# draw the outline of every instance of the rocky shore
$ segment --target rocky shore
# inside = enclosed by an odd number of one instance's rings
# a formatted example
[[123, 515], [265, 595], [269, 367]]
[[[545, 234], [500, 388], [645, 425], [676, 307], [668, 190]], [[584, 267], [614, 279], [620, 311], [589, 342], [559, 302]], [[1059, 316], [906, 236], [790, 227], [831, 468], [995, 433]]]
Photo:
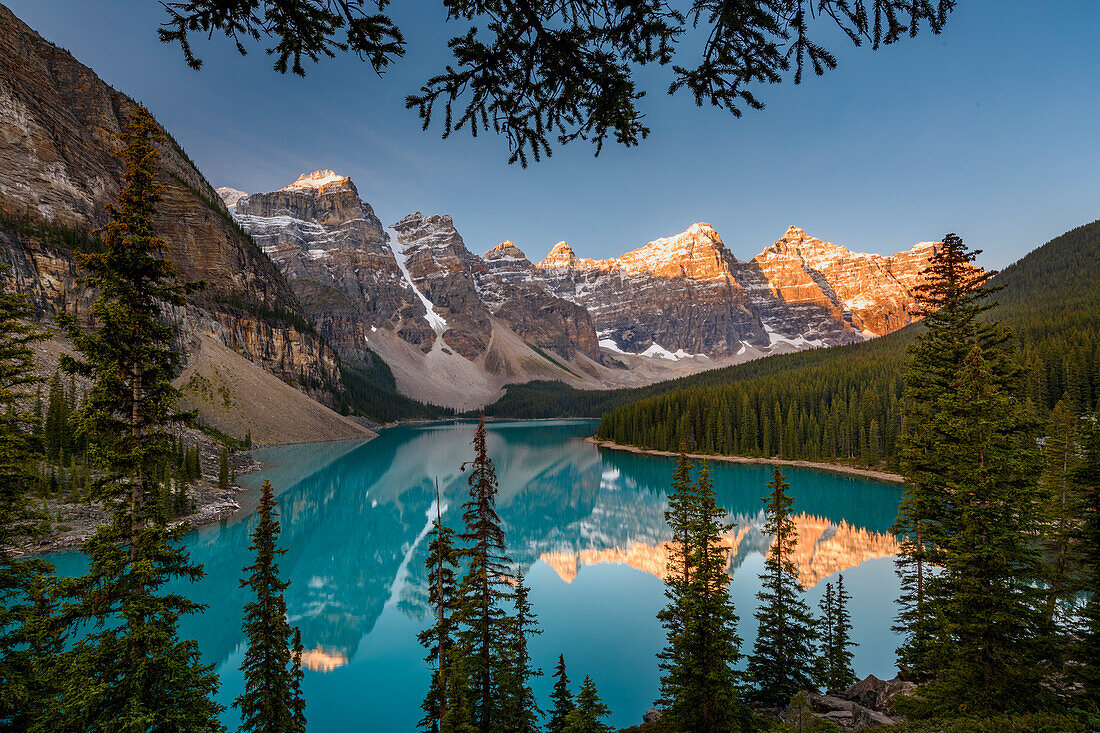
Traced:
[[[901, 475], [881, 470], [863, 468], [837, 463], [797, 460], [787, 460], [775, 458], [763, 458], [710, 454], [689, 453], [688, 457], [695, 460], [717, 461], [735, 463], [745, 463], [810, 468], [854, 475], [877, 480], [896, 483], [903, 483], [904, 479]], [[624, 445], [591, 437], [586, 440], [600, 448], [630, 452], [640, 454], [676, 457], [677, 452], [638, 448], [637, 446]]]
[[[802, 693], [801, 704], [793, 704], [786, 708], [763, 708], [754, 710], [758, 714], [799, 730], [812, 730], [811, 724], [816, 720], [828, 721], [844, 731], [852, 731], [879, 728], [904, 722], [904, 718], [894, 710], [894, 703], [898, 695], [911, 693], [918, 687], [914, 683], [897, 679], [885, 681], [870, 675], [845, 690], [824, 694]], [[666, 733], [671, 730], [662, 721], [661, 710], [651, 709], [643, 714], [642, 725], [620, 730], [619, 733]]]

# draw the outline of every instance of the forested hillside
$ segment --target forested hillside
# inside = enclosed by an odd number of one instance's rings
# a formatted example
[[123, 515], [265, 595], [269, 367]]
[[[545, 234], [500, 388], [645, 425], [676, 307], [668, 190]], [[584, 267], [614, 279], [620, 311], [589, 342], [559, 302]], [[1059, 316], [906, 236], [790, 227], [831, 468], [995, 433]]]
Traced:
[[[675, 449], [682, 441], [695, 451], [790, 458], [851, 460], [871, 464], [894, 464], [894, 441], [900, 426], [899, 399], [902, 392], [904, 351], [920, 324], [875, 341], [823, 351], [800, 353], [706, 373], [642, 390], [581, 396], [560, 391], [559, 404], [577, 408], [576, 415], [606, 410], [596, 435], [602, 439], [656, 449]], [[1079, 412], [1094, 409], [1100, 394], [1100, 221], [1077, 228], [1055, 239], [1004, 270], [992, 281], [1003, 289], [994, 296], [1000, 304], [990, 315], [1014, 328], [1024, 370], [1026, 395], [1042, 420], [1063, 396]], [[520, 396], [515, 388], [495, 408], [506, 407]], [[537, 399], [541, 388], [532, 384], [526, 388]]]

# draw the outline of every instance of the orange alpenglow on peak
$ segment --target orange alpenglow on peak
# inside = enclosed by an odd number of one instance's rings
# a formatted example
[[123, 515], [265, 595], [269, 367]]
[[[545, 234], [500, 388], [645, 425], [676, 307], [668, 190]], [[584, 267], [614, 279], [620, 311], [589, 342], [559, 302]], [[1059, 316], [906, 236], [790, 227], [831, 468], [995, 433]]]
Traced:
[[511, 240], [505, 240], [489, 250], [485, 254], [485, 259], [502, 259], [506, 258], [521, 259], [526, 259], [525, 255]]
[[535, 266], [544, 269], [584, 266], [588, 263], [592, 263], [591, 260], [578, 259], [575, 255], [571, 247], [564, 241], [560, 241], [555, 245], [544, 259]]
[[324, 169], [300, 175], [296, 181], [284, 187], [282, 190], [319, 190], [328, 185], [335, 184], [345, 183], [349, 181], [349, 177], [340, 175], [329, 169]]

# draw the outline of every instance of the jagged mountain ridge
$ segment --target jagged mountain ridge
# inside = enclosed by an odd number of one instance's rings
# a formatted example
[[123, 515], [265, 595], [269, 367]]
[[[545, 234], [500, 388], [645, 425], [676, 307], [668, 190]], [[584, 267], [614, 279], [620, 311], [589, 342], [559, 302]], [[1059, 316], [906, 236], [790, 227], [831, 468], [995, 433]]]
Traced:
[[772, 351], [851, 343], [893, 331], [911, 322], [912, 290], [936, 245], [925, 242], [889, 257], [853, 253], [843, 247], [808, 236], [803, 230], [792, 225], [779, 240], [747, 263], [736, 260], [711, 225], [698, 222], [677, 236], [659, 239], [618, 258], [595, 260], [578, 258], [566, 242], [560, 242], [536, 266], [553, 292], [589, 308], [607, 348], [632, 351], [703, 353], [712, 357], [735, 355], [749, 349]]
[[[655, 240], [616, 259], [580, 259], [564, 241], [535, 264], [513, 242], [502, 242], [479, 257], [468, 249], [450, 216], [413, 213], [386, 228], [349, 178], [327, 169], [304, 174], [278, 191], [251, 194], [229, 187], [217, 189], [228, 209], [286, 275], [310, 317], [345, 359], [367, 361], [379, 354], [391, 367], [403, 393], [456, 407], [477, 407], [508, 383], [551, 378], [583, 387], [635, 385], [787, 351], [857, 342], [895, 330], [911, 321], [912, 290], [935, 245], [927, 242], [889, 257], [856, 253], [810, 236], [795, 226], [751, 261], [737, 260], [708, 223], [696, 223], [680, 234]], [[432, 381], [449, 388], [424, 390], [423, 381]]]
[[348, 361], [370, 362], [377, 355], [384, 359], [404, 395], [465, 410], [479, 407], [501, 395], [503, 384], [540, 379], [562, 380], [586, 388], [640, 384], [690, 373], [694, 368], [669, 362], [632, 370], [604, 356], [587, 308], [555, 295], [530, 273], [536, 270], [527, 259], [503, 247], [483, 259], [469, 251], [450, 216], [411, 214], [385, 228], [348, 178], [324, 169], [304, 176], [278, 191], [247, 194], [231, 187], [217, 190], [238, 221], [285, 274], [309, 315], [327, 341]]

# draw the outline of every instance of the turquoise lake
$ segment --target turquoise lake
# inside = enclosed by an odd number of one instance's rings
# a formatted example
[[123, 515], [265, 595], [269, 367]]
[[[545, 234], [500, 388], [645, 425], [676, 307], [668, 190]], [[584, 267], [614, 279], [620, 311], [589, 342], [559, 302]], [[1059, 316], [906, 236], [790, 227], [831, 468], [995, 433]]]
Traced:
[[[292, 582], [286, 594], [291, 621], [301, 628], [308, 669], [304, 684], [310, 733], [369, 730], [383, 733], [414, 731], [429, 673], [415, 634], [427, 624], [425, 538], [439, 478], [445, 522], [457, 527], [467, 486], [459, 466], [472, 457], [473, 423], [446, 423], [386, 429], [373, 441], [286, 446], [257, 451], [265, 470], [240, 478], [252, 490], [269, 478], [279, 495], [282, 529], [281, 575]], [[510, 556], [525, 569], [543, 633], [529, 642], [535, 660], [547, 673], [534, 686], [545, 707], [558, 654], [563, 653], [574, 685], [588, 673], [613, 713], [609, 722], [617, 728], [637, 724], [656, 696], [659, 682], [656, 655], [665, 641], [655, 615], [663, 605], [664, 544], [670, 535], [663, 517], [674, 459], [600, 450], [583, 440], [596, 429], [593, 420], [490, 423], [488, 445], [501, 482], [497, 508], [507, 528]], [[898, 587], [891, 560], [897, 546], [888, 534], [902, 493], [899, 486], [824, 471], [786, 468], [800, 534], [796, 560], [808, 602], [816, 609], [826, 583], [842, 572], [852, 595], [856, 674], [893, 678], [896, 635], [890, 630]], [[206, 661], [216, 663], [221, 680], [219, 701], [228, 706], [241, 690], [241, 610], [247, 596], [237, 583], [248, 557], [253, 492], [240, 513], [228, 522], [195, 530], [186, 540], [194, 560], [205, 565], [205, 579], [182, 587], [189, 596], [209, 605], [206, 613], [183, 620], [181, 632], [198, 641]], [[762, 534], [762, 497], [772, 472], [768, 465], [712, 464], [719, 501], [736, 525], [726, 540], [731, 549], [732, 590], [746, 654], [754, 641], [757, 580], [770, 539]], [[80, 573], [82, 556], [70, 553], [51, 556], [61, 574]], [[222, 718], [232, 731], [240, 721], [232, 708]]]

